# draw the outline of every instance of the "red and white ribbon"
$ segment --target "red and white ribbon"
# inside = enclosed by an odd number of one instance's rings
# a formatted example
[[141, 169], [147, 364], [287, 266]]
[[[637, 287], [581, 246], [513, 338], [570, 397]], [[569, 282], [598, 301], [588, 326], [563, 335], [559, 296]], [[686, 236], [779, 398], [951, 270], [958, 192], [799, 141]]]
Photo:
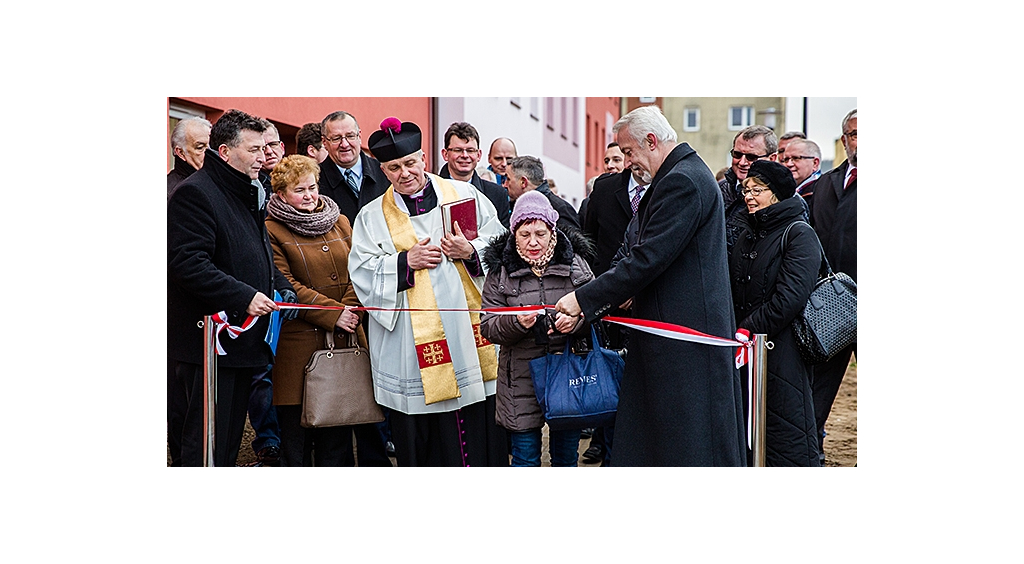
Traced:
[[547, 309], [554, 309], [554, 306], [542, 305], [498, 307], [494, 308], [469, 309], [465, 308], [440, 308], [428, 309], [406, 308], [386, 308], [363, 306], [327, 306], [280, 302], [274, 302], [282, 309], [333, 310], [339, 310], [349, 309], [353, 311], [396, 311], [403, 312], [426, 311], [455, 312], [468, 312], [487, 313], [499, 315], [516, 315], [535, 312], [541, 312]]
[[663, 322], [640, 319], [609, 316], [604, 318], [604, 321], [621, 325], [633, 329], [671, 339], [717, 346], [737, 347], [734, 357], [737, 370], [749, 361], [749, 348], [753, 346], [753, 342], [745, 342], [714, 336], [691, 329], [687, 327]]
[[232, 339], [236, 339], [241, 333], [246, 331], [254, 325], [259, 317], [249, 316], [241, 326], [236, 326], [230, 325], [226, 312], [222, 311], [210, 317], [216, 326], [216, 337], [215, 339], [217, 354], [222, 356], [227, 354], [221, 344], [219, 339], [221, 331], [227, 330], [228, 334]]

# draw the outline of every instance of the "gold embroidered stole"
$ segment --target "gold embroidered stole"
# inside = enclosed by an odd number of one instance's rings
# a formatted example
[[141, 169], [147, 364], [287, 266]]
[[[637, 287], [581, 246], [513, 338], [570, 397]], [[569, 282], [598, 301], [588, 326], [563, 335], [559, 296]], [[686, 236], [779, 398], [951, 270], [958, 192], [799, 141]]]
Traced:
[[[410, 315], [426, 405], [462, 396], [456, 380], [450, 351], [430, 278], [428, 269], [414, 270], [414, 285], [406, 291], [410, 309], [427, 311], [411, 311]], [[395, 247], [400, 252], [410, 250], [418, 241], [409, 216], [400, 210], [395, 202], [394, 189], [391, 185], [382, 200], [383, 213]], [[483, 379], [487, 381], [496, 380], [497, 362], [494, 346], [480, 335], [480, 313], [472, 312], [470, 317]], [[480, 293], [462, 262], [456, 260], [455, 265], [459, 272], [469, 309], [480, 309], [482, 302]], [[435, 175], [429, 175], [433, 184], [437, 188], [439, 204], [457, 200], [459, 196], [450, 182]]]

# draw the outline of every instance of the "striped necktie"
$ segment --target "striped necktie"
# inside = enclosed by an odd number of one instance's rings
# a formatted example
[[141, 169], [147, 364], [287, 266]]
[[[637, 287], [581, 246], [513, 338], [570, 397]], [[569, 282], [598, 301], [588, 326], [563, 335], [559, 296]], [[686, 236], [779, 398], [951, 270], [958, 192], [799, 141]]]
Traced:
[[360, 191], [360, 188], [356, 181], [354, 173], [350, 169], [346, 169], [345, 174], [346, 180], [353, 192], [358, 196]]

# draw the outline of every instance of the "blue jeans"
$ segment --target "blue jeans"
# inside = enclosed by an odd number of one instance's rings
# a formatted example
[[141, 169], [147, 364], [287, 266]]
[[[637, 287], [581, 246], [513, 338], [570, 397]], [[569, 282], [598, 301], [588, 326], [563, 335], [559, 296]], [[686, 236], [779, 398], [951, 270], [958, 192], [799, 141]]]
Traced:
[[256, 437], [252, 443], [253, 451], [257, 453], [266, 446], [275, 446], [280, 447], [280, 429], [275, 408], [272, 403], [272, 364], [264, 371], [258, 372], [253, 376], [252, 380], [248, 405], [248, 415], [250, 424], [254, 430]]
[[[511, 466], [541, 466], [542, 429], [534, 429], [529, 431], [510, 432], [512, 452], [512, 461]], [[580, 430], [549, 430], [549, 449], [552, 467], [577, 467]]]

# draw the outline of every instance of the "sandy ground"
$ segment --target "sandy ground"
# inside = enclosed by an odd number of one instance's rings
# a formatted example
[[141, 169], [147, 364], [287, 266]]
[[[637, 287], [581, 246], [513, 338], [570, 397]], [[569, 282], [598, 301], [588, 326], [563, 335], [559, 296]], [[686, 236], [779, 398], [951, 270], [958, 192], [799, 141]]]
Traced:
[[[827, 435], [825, 439], [826, 467], [851, 467], [857, 464], [857, 378], [856, 359], [854, 359], [845, 376], [832, 409], [826, 428]], [[250, 446], [254, 434], [247, 421], [240, 452], [237, 462], [238, 466], [247, 466], [255, 461], [255, 456]], [[583, 462], [582, 453], [589, 447], [590, 439], [583, 439], [580, 444], [580, 467], [599, 467], [599, 464], [588, 464]], [[544, 454], [542, 456], [542, 466], [549, 466], [549, 457], [547, 453], [545, 432]]]

